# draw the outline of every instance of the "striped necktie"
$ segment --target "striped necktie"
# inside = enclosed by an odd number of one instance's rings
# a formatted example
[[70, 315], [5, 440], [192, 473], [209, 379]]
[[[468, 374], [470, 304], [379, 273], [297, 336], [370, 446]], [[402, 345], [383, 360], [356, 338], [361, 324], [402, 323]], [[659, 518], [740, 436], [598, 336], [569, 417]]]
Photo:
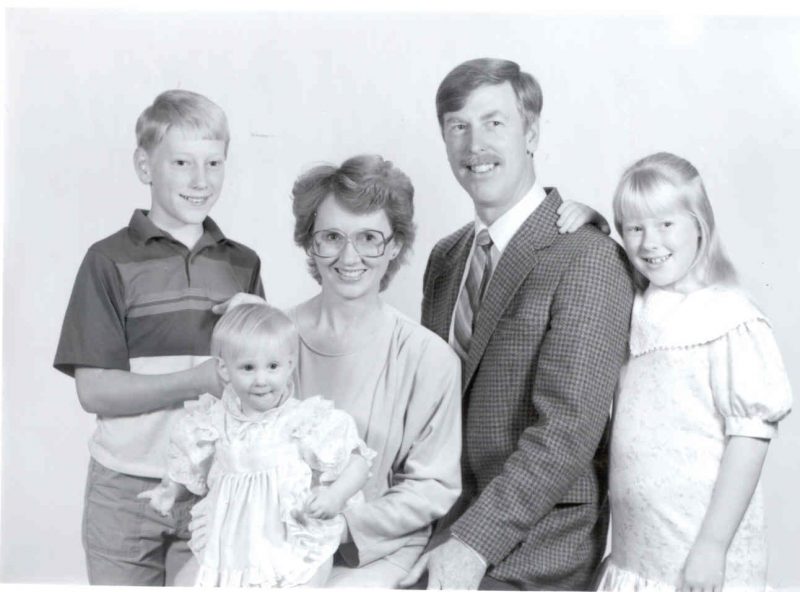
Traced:
[[462, 359], [467, 359], [474, 324], [474, 320], [477, 315], [485, 289], [492, 272], [490, 251], [493, 244], [487, 228], [480, 230], [475, 240], [476, 245], [471, 258], [467, 277], [458, 299], [454, 321], [454, 348]]

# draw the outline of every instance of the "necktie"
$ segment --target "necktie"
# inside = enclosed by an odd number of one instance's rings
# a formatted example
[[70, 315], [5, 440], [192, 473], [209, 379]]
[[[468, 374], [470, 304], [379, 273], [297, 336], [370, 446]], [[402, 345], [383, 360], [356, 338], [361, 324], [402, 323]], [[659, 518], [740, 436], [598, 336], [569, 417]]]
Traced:
[[483, 228], [476, 237], [476, 245], [471, 258], [467, 277], [458, 299], [454, 321], [454, 343], [455, 349], [462, 359], [466, 359], [469, 349], [474, 324], [474, 320], [477, 315], [486, 286], [491, 275], [491, 263], [490, 250], [492, 246], [492, 241], [487, 229]]

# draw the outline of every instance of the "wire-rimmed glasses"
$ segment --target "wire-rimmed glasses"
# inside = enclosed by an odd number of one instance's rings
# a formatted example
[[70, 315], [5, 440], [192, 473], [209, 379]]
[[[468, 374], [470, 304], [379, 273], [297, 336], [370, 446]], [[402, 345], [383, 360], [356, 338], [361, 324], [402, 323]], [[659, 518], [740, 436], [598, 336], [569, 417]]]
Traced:
[[348, 234], [336, 228], [319, 230], [312, 233], [312, 238], [309, 251], [314, 255], [321, 257], [334, 257], [340, 254], [348, 242], [352, 244], [357, 253], [363, 257], [373, 258], [382, 256], [388, 243], [392, 240], [393, 234], [387, 237], [380, 231], [372, 229], [361, 229]]

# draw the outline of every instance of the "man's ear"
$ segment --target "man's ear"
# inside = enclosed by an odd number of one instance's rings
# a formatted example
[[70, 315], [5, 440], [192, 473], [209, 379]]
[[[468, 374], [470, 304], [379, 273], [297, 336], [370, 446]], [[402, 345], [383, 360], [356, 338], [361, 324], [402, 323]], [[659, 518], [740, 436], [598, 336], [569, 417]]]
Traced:
[[139, 147], [135, 151], [133, 157], [135, 171], [138, 177], [143, 184], [150, 185], [152, 181], [148, 154], [143, 148]]
[[539, 120], [538, 118], [529, 124], [528, 130], [526, 134], [526, 150], [529, 155], [533, 155], [538, 147], [539, 137]]
[[226, 384], [230, 382], [230, 376], [228, 368], [223, 359], [217, 356], [215, 359], [217, 363], [217, 370], [220, 377]]

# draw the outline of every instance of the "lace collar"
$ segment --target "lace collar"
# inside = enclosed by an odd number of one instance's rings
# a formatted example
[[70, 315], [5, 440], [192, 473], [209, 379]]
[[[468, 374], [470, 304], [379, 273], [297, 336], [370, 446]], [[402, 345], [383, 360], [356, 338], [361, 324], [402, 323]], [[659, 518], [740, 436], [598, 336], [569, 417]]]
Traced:
[[747, 322], [758, 319], [766, 321], [765, 317], [742, 291], [732, 288], [712, 286], [684, 294], [651, 286], [644, 292], [636, 295], [632, 315], [630, 343], [630, 353], [634, 358], [656, 350], [693, 347], [711, 342]]
[[242, 410], [241, 402], [231, 386], [227, 384], [224, 390], [221, 399], [227, 413], [231, 417], [242, 423], [250, 424], [257, 423], [262, 423], [281, 414], [285, 410], [292, 406], [297, 402], [294, 398], [294, 382], [290, 381], [288, 387], [290, 391], [289, 397], [279, 406], [268, 410], [256, 416], [246, 416]]

